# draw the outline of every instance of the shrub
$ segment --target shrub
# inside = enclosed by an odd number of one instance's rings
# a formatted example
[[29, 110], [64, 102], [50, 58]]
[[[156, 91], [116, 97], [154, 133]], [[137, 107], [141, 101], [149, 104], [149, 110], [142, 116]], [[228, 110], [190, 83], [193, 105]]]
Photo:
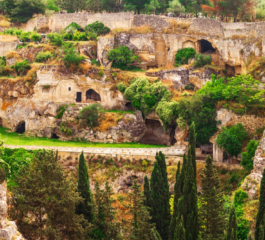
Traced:
[[251, 139], [246, 148], [247, 152], [243, 152], [242, 155], [242, 160], [240, 164], [240, 165], [244, 167], [244, 169], [245, 169], [250, 172], [253, 168], [253, 158], [255, 155], [256, 150], [259, 145], [259, 141], [252, 140]]
[[33, 32], [30, 37], [31, 40], [37, 42], [37, 41], [41, 41], [41, 35], [35, 32]]
[[235, 156], [242, 152], [241, 151], [243, 142], [245, 141], [248, 135], [245, 128], [244, 127], [241, 123], [236, 124], [238, 125], [232, 125], [229, 129], [226, 127], [222, 127], [222, 131], [221, 133], [217, 135], [216, 144], [217, 144], [219, 148], [224, 148], [227, 153], [228, 153], [230, 157]]
[[165, 129], [166, 129], [173, 123], [174, 123], [176, 116], [177, 102], [173, 101], [172, 102], [164, 101], [160, 101], [156, 109], [156, 111], [159, 117], [163, 123]]
[[57, 33], [49, 33], [48, 35], [47, 33], [47, 38], [50, 40], [51, 44], [59, 47], [62, 46], [63, 42], [63, 39], [61, 35]]
[[67, 33], [66, 32], [63, 36], [64, 39], [69, 40], [73, 40], [73, 34]]
[[50, 52], [41, 52], [36, 56], [35, 61], [38, 62], [45, 62], [49, 59], [52, 58], [52, 53]]
[[194, 66], [199, 68], [209, 64], [212, 62], [212, 59], [211, 55], [205, 55], [198, 53], [195, 55], [195, 59]]
[[71, 26], [72, 27], [67, 28], [67, 30], [65, 30], [65, 33], [70, 34], [74, 34], [76, 30], [77, 32], [78, 30], [76, 28]]
[[102, 23], [97, 21], [93, 23], [86, 26], [85, 29], [86, 32], [92, 32], [97, 34], [98, 35], [104, 35], [110, 32], [110, 31], [111, 30]]
[[177, 53], [175, 57], [175, 62], [176, 62], [175, 66], [178, 66], [184, 64], [188, 64], [188, 60], [194, 58], [196, 53], [196, 51], [192, 48], [182, 48], [184, 49], [179, 49], [177, 52]]
[[91, 59], [91, 64], [93, 65], [100, 66], [100, 62], [99, 61], [95, 59]]
[[22, 42], [26, 42], [30, 40], [30, 32], [22, 32], [20, 36], [21, 37], [19, 37]]
[[139, 62], [140, 62], [139, 58], [135, 55], [133, 53], [127, 46], [120, 46], [116, 49], [113, 49], [108, 52], [107, 55], [108, 60], [113, 62], [113, 67], [119, 68], [122, 69], [129, 69], [128, 64], [130, 64], [138, 61]]
[[15, 70], [16, 71], [18, 75], [25, 73], [26, 71], [30, 69], [30, 66], [27, 60], [24, 60], [20, 62], [16, 62], [11, 68]]
[[97, 41], [98, 37], [97, 34], [96, 34], [92, 32], [88, 32], [87, 34], [87, 38], [92, 41]]
[[92, 104], [88, 106], [83, 108], [79, 113], [79, 118], [85, 121], [88, 127], [89, 126], [90, 128], [94, 128], [98, 126], [99, 126], [99, 119], [103, 117], [104, 113], [104, 111], [101, 105], [97, 103], [96, 104]]
[[126, 87], [124, 83], [119, 83], [117, 84], [117, 88], [120, 92], [124, 93], [126, 89]]
[[63, 61], [66, 66], [66, 67], [70, 67], [71, 64], [74, 64], [76, 66], [80, 64], [84, 59], [85, 61], [85, 57], [80, 55], [77, 51], [74, 50], [74, 48], [69, 48], [71, 49], [65, 49], [65, 54], [66, 52], [65, 58], [64, 56]]
[[73, 35], [73, 40], [76, 41], [87, 41], [88, 39], [86, 33], [84, 32], [75, 31]]
[[69, 28], [74, 28], [78, 30], [78, 31], [82, 31], [83, 30], [81, 26], [74, 22], [73, 22], [70, 24], [65, 28], [66, 31], [66, 33]]

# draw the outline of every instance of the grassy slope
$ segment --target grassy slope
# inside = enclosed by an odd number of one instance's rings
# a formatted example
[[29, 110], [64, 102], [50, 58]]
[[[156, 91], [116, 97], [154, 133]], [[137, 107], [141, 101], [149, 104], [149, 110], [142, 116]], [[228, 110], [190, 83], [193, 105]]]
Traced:
[[108, 148], [148, 148], [165, 147], [167, 146], [159, 145], [151, 145], [135, 143], [92, 143], [88, 142], [68, 141], [61, 141], [57, 139], [42, 138], [32, 137], [26, 137], [24, 134], [20, 135], [17, 133], [7, 131], [9, 130], [2, 127], [0, 127], [0, 139], [4, 141], [5, 144], [12, 145], [18, 145], [39, 146], [44, 146], [65, 147], [87, 147]]

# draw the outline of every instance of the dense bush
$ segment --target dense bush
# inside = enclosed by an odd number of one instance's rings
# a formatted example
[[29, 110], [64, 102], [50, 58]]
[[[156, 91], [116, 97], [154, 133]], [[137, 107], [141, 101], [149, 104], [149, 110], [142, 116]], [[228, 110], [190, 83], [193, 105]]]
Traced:
[[117, 88], [120, 92], [124, 93], [126, 89], [126, 87], [124, 83], [119, 83], [117, 84]]
[[73, 35], [73, 40], [76, 41], [87, 41], [88, 40], [87, 36], [88, 35], [84, 32], [75, 31]]
[[99, 119], [103, 117], [104, 113], [104, 109], [102, 108], [101, 104], [95, 103], [97, 104], [92, 104], [88, 106], [83, 108], [79, 113], [79, 119], [81, 119], [85, 121], [86, 125], [92, 128], [99, 126]]
[[87, 38], [92, 41], [97, 41], [98, 37], [96, 33], [90, 32], [87, 33]]
[[48, 35], [47, 33], [47, 38], [50, 40], [51, 44], [52, 44], [59, 47], [63, 45], [63, 38], [60, 34], [56, 33], [49, 33]]
[[5, 56], [1, 57], [0, 58], [0, 74], [1, 76], [4, 75], [4, 69], [6, 66], [6, 60]]
[[52, 58], [52, 53], [48, 51], [46, 52], [42, 52], [38, 53], [38, 54], [35, 59], [36, 62], [46, 62], [48, 59]]
[[161, 82], [153, 83], [151, 86], [147, 79], [142, 79], [140, 78], [136, 80], [125, 90], [124, 95], [126, 99], [132, 102], [132, 106], [139, 110], [140, 110], [145, 114], [147, 114], [153, 110], [155, 110], [157, 106], [160, 101], [169, 101], [171, 96], [170, 92], [163, 85]]
[[91, 59], [91, 64], [93, 65], [100, 66], [100, 62], [99, 61], [95, 59]]
[[5, 30], [4, 29], [3, 34], [9, 35], [13, 35], [18, 37], [22, 34], [23, 30], [21, 29], [14, 28], [10, 28]]
[[28, 32], [22, 32], [20, 36], [19, 35], [19, 39], [23, 42], [26, 42], [30, 40], [30, 34], [32, 33]]
[[104, 35], [110, 32], [110, 31], [111, 30], [102, 23], [97, 21], [93, 23], [86, 26], [85, 29], [86, 32], [92, 32], [97, 34], [98, 35]]
[[70, 67], [71, 64], [75, 64], [73, 65], [78, 66], [84, 59], [85, 61], [85, 57], [80, 55], [74, 48], [68, 48], [70, 49], [65, 49], [65, 54], [66, 54], [64, 58], [63, 57], [63, 61], [66, 67]]
[[70, 24], [65, 28], [66, 31], [66, 33], [69, 28], [73, 28], [79, 31], [82, 31], [83, 30], [81, 26], [74, 22], [73, 22]]
[[41, 35], [35, 32], [33, 32], [30, 37], [31, 40], [37, 42], [37, 41], [41, 41]]
[[165, 129], [167, 129], [167, 127], [174, 123], [175, 120], [177, 115], [177, 109], [178, 103], [174, 101], [160, 101], [157, 106], [156, 111], [159, 117], [163, 123]]
[[127, 46], [119, 46], [117, 49], [113, 49], [108, 52], [107, 55], [108, 60], [113, 62], [113, 65], [111, 66], [122, 69], [127, 69], [130, 67], [127, 65], [138, 61], [139, 62], [140, 62], [139, 58], [135, 55], [133, 53]]
[[194, 66], [199, 68], [209, 64], [211, 64], [212, 60], [212, 59], [211, 55], [205, 55], [198, 53], [195, 55], [195, 59]]
[[242, 147], [243, 142], [245, 141], [248, 135], [247, 131], [241, 123], [236, 124], [238, 125], [232, 125], [229, 129], [226, 127], [222, 127], [222, 131], [221, 133], [217, 135], [216, 144], [217, 144], [219, 148], [224, 148], [227, 153], [228, 153], [230, 157], [235, 156], [236, 156], [241, 153]]
[[250, 75], [245, 76], [245, 75], [236, 76], [232, 78], [224, 79], [226, 78], [217, 78], [212, 74], [212, 81], [207, 83], [208, 84], [196, 92], [199, 94], [205, 95], [209, 94], [214, 101], [219, 101], [223, 100], [236, 102], [241, 104], [245, 106], [247, 111], [254, 106], [262, 106], [264, 103], [264, 96], [265, 90], [260, 88], [260, 81], [256, 80]]
[[193, 49], [195, 48], [183, 48], [178, 50], [176, 55], [175, 56], [175, 62], [176, 62], [175, 66], [178, 66], [184, 64], [188, 64], [188, 60], [194, 58], [196, 53], [197, 52]]
[[15, 70], [18, 75], [24, 74], [26, 71], [30, 69], [30, 66], [27, 60], [24, 60], [20, 62], [16, 62], [11, 68]]
[[250, 172], [253, 168], [253, 158], [255, 155], [256, 150], [259, 145], [259, 141], [251, 140], [247, 146], [246, 148], [247, 152], [243, 152], [242, 155], [242, 160], [240, 164], [240, 165], [244, 167], [244, 169], [245, 169]]

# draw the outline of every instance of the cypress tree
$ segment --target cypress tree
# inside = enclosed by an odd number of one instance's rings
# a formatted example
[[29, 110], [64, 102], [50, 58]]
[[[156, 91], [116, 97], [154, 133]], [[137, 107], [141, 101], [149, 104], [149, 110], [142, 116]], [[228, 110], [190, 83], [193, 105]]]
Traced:
[[[192, 162], [194, 173], [195, 181], [196, 179], [197, 172], [196, 163], [196, 139], [195, 126], [194, 122], [193, 122], [190, 127], [189, 134], [189, 145], [191, 149], [191, 156]], [[196, 186], [197, 188], [197, 185]]]
[[233, 205], [230, 210], [229, 220], [228, 220], [225, 236], [225, 240], [237, 240], [237, 226], [236, 211], [234, 205]]
[[144, 179], [144, 198], [145, 196], [144, 205], [147, 207], [151, 206], [150, 205], [150, 187], [149, 180], [147, 176], [145, 176]]
[[185, 237], [185, 230], [183, 224], [183, 218], [179, 216], [178, 223], [175, 230], [174, 240], [183, 240], [187, 239]]
[[168, 240], [169, 227], [170, 223], [170, 207], [169, 202], [170, 196], [169, 191], [169, 187], [166, 168], [165, 156], [162, 152], [156, 153], [156, 161], [154, 164], [154, 168], [151, 176], [150, 185], [151, 190], [150, 191], [150, 204], [151, 218], [152, 216], [151, 222], [156, 224], [156, 228], [162, 239], [163, 240]]
[[174, 236], [176, 225], [176, 221], [178, 214], [178, 203], [179, 199], [181, 196], [181, 191], [180, 174], [180, 162], [178, 162], [178, 167], [176, 173], [176, 181], [174, 187], [174, 202], [173, 213], [171, 219], [169, 230], [169, 240], [174, 240]]
[[255, 236], [255, 240], [260, 240], [260, 232], [262, 224], [264, 218], [265, 208], [265, 168], [263, 171], [263, 176], [261, 180], [260, 190], [259, 207], [256, 220]]
[[82, 203], [78, 204], [76, 209], [76, 213], [80, 215], [83, 214], [85, 219], [92, 223], [93, 219], [93, 196], [90, 190], [89, 178], [87, 168], [85, 161], [84, 153], [82, 152], [79, 158], [79, 167], [78, 171], [79, 175], [78, 184], [78, 191], [80, 195], [84, 200]]
[[151, 240], [162, 240], [161, 236], [160, 236], [155, 227], [151, 230]]
[[224, 222], [224, 218], [222, 213], [223, 209], [224, 202], [219, 177], [213, 165], [213, 159], [209, 156], [207, 156], [206, 161], [206, 165], [205, 167], [200, 175], [202, 184], [201, 183], [202, 188], [201, 201], [200, 216], [203, 227], [202, 228], [202, 236], [206, 239], [213, 239], [217, 240], [223, 238]]
[[182, 205], [179, 210], [183, 212], [183, 219], [184, 223], [185, 233], [186, 240], [197, 240], [198, 236], [198, 214], [197, 197], [196, 178], [195, 180], [192, 161], [191, 151], [191, 147], [189, 147], [188, 156], [185, 173], [185, 179], [184, 183], [183, 196]]

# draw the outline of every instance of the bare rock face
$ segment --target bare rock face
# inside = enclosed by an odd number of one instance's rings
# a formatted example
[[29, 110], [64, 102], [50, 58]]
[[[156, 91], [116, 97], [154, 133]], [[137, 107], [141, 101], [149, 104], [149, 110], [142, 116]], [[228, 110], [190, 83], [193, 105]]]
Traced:
[[177, 141], [175, 145], [186, 145], [189, 143], [185, 142], [185, 138], [187, 138], [189, 131], [189, 127], [187, 123], [186, 125], [186, 129], [183, 129], [185, 130], [179, 128], [179, 127], [176, 128], [175, 133], [175, 137], [176, 141]]
[[110, 68], [111, 64], [106, 57], [107, 53], [112, 49], [114, 48], [114, 37], [110, 37], [106, 38], [107, 37], [102, 37], [98, 39], [98, 49], [97, 47], [98, 58], [101, 64], [102, 65], [106, 68]]
[[259, 185], [262, 178], [263, 169], [265, 168], [265, 131], [264, 131], [262, 139], [255, 153], [255, 155], [253, 161], [253, 169], [250, 175], [246, 177], [242, 185], [242, 189], [247, 192], [250, 198], [253, 199], [257, 193], [258, 185]]
[[6, 192], [7, 192], [6, 188], [6, 184], [5, 182], [1, 184], [0, 185], [0, 239], [3, 240], [22, 240], [24, 239], [22, 236], [18, 231], [15, 222], [7, 220], [7, 201]]

